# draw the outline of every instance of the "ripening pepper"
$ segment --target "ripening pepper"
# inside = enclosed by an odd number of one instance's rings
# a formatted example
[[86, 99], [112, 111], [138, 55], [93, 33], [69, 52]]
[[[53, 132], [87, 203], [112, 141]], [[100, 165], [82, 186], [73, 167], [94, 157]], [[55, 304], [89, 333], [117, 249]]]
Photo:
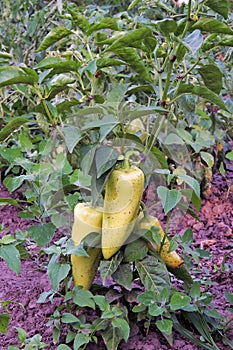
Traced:
[[135, 166], [130, 166], [126, 158], [123, 163], [122, 167], [114, 169], [107, 180], [105, 191], [103, 216], [102, 233], [102, 252], [105, 259], [108, 259], [114, 255], [121, 247], [127, 239], [134, 228], [137, 219], [137, 215], [144, 188], [144, 175], [141, 169]]
[[[94, 232], [101, 233], [102, 223], [102, 208], [94, 208], [88, 203], [79, 203], [75, 206], [74, 213], [74, 222], [72, 230], [72, 239], [75, 245], [79, 245], [82, 240], [90, 233]], [[98, 268], [102, 253], [101, 248], [93, 247], [89, 247], [87, 251], [89, 257], [83, 256], [77, 256], [73, 254], [71, 256], [71, 261], [73, 278], [75, 286], [81, 286], [85, 289], [89, 289], [94, 279]]]
[[167, 267], [176, 268], [180, 267], [184, 262], [180, 255], [175, 251], [173, 251], [169, 252], [170, 245], [170, 241], [169, 240], [165, 235], [165, 233], [162, 228], [158, 219], [155, 217], [148, 215], [140, 222], [138, 228], [140, 229], [144, 229], [149, 230], [153, 227], [155, 227], [159, 228], [159, 233], [161, 237], [161, 245], [156, 246], [156, 243], [152, 242], [149, 243], [149, 248], [150, 250], [158, 252], [165, 263]]

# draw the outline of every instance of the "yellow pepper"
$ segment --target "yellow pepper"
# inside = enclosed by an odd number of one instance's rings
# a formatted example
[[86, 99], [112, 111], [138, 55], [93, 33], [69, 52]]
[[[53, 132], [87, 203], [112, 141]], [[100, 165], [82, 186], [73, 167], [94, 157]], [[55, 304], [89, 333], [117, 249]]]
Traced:
[[117, 168], [112, 171], [106, 184], [104, 202], [103, 220], [102, 229], [102, 252], [105, 259], [108, 259], [114, 255], [121, 247], [127, 239], [134, 228], [137, 219], [137, 215], [144, 188], [144, 175], [141, 169], [135, 166], [129, 166], [128, 160], [126, 158], [121, 168]]
[[169, 252], [170, 245], [170, 241], [169, 240], [165, 235], [165, 233], [162, 228], [158, 219], [155, 217], [149, 215], [143, 219], [139, 224], [138, 228], [143, 229], [150, 230], [153, 226], [159, 228], [159, 233], [161, 237], [161, 245], [157, 246], [154, 242], [150, 242], [149, 244], [149, 248], [150, 250], [158, 252], [165, 263], [168, 267], [175, 268], [180, 267], [184, 262], [180, 255], [175, 251], [173, 251]]
[[[94, 208], [88, 203], [78, 203], [74, 210], [74, 222], [72, 230], [72, 239], [75, 245], [79, 245], [84, 238], [90, 233], [94, 232], [101, 233], [102, 223], [102, 208]], [[71, 256], [72, 272], [75, 286], [81, 286], [85, 289], [89, 289], [95, 277], [98, 268], [102, 253], [101, 248], [91, 247], [87, 251], [89, 256], [77, 256], [73, 254]]]

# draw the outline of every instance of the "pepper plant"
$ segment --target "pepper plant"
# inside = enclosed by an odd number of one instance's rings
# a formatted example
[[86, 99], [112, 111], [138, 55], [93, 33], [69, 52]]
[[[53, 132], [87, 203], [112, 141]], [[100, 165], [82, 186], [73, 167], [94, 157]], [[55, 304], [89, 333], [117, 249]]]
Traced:
[[[19, 55], [15, 47], [10, 51], [7, 41], [1, 49], [0, 76], [2, 122], [0, 154], [4, 185], [12, 192], [23, 187], [27, 204], [19, 215], [34, 220], [27, 233], [49, 257], [48, 270], [53, 290], [41, 297], [40, 301], [59, 293], [60, 288], [65, 286], [64, 303], [73, 299], [74, 303], [70, 310], [57, 310], [51, 319], [54, 326], [54, 337], [58, 343], [61, 323], [71, 324], [72, 330], [67, 337], [67, 344], [73, 343], [74, 349], [85, 348], [85, 344], [97, 340], [94, 333], [101, 330], [107, 349], [117, 349], [119, 342], [113, 339], [128, 340], [130, 319], [134, 313], [140, 318], [154, 323], [172, 345], [172, 328], [179, 329], [194, 342], [207, 349], [218, 348], [208, 327], [210, 314], [218, 321], [219, 315], [212, 309], [208, 312], [211, 302], [208, 294], [200, 294], [200, 280], [190, 283], [185, 280], [182, 291], [173, 289], [169, 272], [158, 253], [149, 254], [147, 238], [158, 244], [158, 237], [153, 229], [138, 235], [110, 259], [101, 259], [99, 271], [102, 283], [98, 284], [97, 291], [105, 292], [108, 279], [113, 278], [116, 284], [122, 288], [122, 293], [107, 300], [102, 296], [75, 288], [69, 292], [71, 280], [70, 255], [74, 254], [81, 258], [86, 255], [85, 241], [75, 248], [70, 240], [72, 222], [69, 218], [77, 202], [90, 202], [103, 205], [105, 187], [111, 173], [127, 152], [134, 152], [133, 162], [142, 169], [145, 176], [145, 186], [157, 183], [155, 202], [148, 209], [153, 213], [156, 207], [167, 216], [166, 238], [169, 231], [169, 225], [177, 209], [196, 217], [201, 204], [201, 195], [208, 196], [210, 190], [211, 170], [217, 160], [216, 145], [223, 143], [223, 165], [226, 142], [232, 136], [228, 131], [232, 125], [231, 72], [232, 20], [229, 1], [145, 1], [135, 0], [123, 12], [111, 11], [111, 7], [94, 5], [80, 6], [64, 1], [53, 7], [53, 19], [43, 26], [42, 13], [50, 14], [48, 7], [42, 9], [28, 21], [29, 36], [39, 30], [40, 35], [28, 52]], [[176, 236], [171, 242], [171, 253], [180, 244], [188, 254], [181, 254], [194, 279], [191, 268], [193, 259], [197, 262], [206, 255], [202, 250], [191, 250], [192, 236], [188, 230], [179, 240]], [[89, 307], [101, 309], [101, 316], [94, 325], [87, 324], [84, 315], [74, 316], [77, 307]], [[182, 328], [176, 316], [177, 309], [196, 326], [205, 342], [201, 343], [187, 330]], [[137, 299], [130, 303], [130, 295], [135, 292], [131, 284], [139, 279], [143, 289]], [[62, 229], [65, 237], [50, 246], [57, 228]], [[12, 242], [8, 242], [10, 249], [17, 249], [19, 242], [13, 237]], [[29, 60], [29, 53], [33, 53], [36, 44], [35, 59]], [[7, 248], [5, 237], [2, 242], [1, 251]], [[11, 204], [22, 205], [20, 199]], [[202, 322], [203, 328], [197, 327], [198, 321]], [[229, 342], [223, 333], [222, 341]], [[83, 299], [77, 297], [81, 292]], [[17, 64], [20, 59], [23, 64]]]

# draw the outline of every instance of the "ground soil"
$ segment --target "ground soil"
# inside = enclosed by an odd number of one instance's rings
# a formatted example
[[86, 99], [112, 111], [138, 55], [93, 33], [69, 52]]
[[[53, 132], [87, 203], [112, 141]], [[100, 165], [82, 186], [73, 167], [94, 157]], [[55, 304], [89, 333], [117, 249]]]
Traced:
[[[193, 228], [194, 238], [194, 247], [199, 247], [208, 250], [212, 255], [211, 259], [201, 263], [205, 268], [206, 273], [214, 284], [207, 287], [214, 297], [214, 305], [222, 315], [228, 315], [227, 310], [228, 305], [224, 297], [225, 290], [233, 294], [233, 276], [232, 272], [233, 262], [233, 235], [232, 231], [233, 225], [233, 189], [232, 185], [233, 177], [233, 171], [227, 171], [225, 178], [217, 171], [213, 176], [211, 195], [208, 199], [202, 200], [202, 206], [199, 214], [200, 222], [187, 214], [174, 229], [179, 235], [189, 227]], [[52, 343], [52, 327], [47, 325], [48, 320], [56, 308], [61, 302], [61, 298], [55, 297], [52, 304], [48, 301], [43, 304], [37, 303], [38, 298], [42, 292], [50, 290], [50, 283], [44, 267], [39, 256], [37, 247], [30, 243], [27, 247], [31, 254], [30, 258], [22, 260], [21, 272], [20, 276], [11, 271], [4, 261], [0, 259], [0, 300], [11, 300], [15, 302], [8, 307], [11, 317], [8, 334], [0, 334], [0, 350], [7, 350], [9, 345], [17, 345], [17, 332], [15, 327], [21, 327], [25, 329], [29, 338], [38, 333], [42, 335], [42, 340], [48, 345], [45, 349], [54, 350], [59, 346]], [[169, 349], [196, 350], [201, 349], [174, 331], [174, 343], [172, 348], [153, 325], [146, 335], [138, 323], [132, 326], [130, 337], [127, 343], [121, 342], [119, 350], [153, 350], [157, 349], [165, 350]], [[0, 206], [0, 218], [6, 229], [5, 233], [14, 234], [15, 230], [25, 229], [33, 223], [28, 220], [18, 218], [19, 209], [11, 205]], [[87, 350], [106, 349], [101, 339], [98, 344], [89, 344]], [[10, 197], [5, 187], [1, 185], [0, 192], [0, 197]], [[219, 349], [229, 350], [229, 346], [219, 343]], [[229, 334], [229, 338], [233, 341], [233, 334]], [[21, 194], [15, 193], [11, 197], [16, 197]]]

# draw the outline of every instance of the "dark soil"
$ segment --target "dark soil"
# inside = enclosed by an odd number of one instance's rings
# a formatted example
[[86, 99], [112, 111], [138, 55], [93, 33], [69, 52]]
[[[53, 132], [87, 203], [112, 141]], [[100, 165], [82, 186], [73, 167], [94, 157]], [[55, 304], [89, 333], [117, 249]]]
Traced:
[[[200, 223], [187, 214], [183, 219], [173, 230], [180, 235], [189, 227], [193, 228], [194, 238], [194, 246], [208, 250], [212, 255], [211, 260], [202, 260], [200, 264], [209, 270], [209, 277], [214, 284], [207, 287], [214, 297], [214, 305], [222, 315], [229, 317], [226, 309], [228, 305], [224, 297], [225, 290], [233, 294], [233, 276], [232, 272], [233, 262], [233, 214], [233, 172], [228, 171], [225, 178], [218, 173], [214, 175], [212, 186], [212, 193], [210, 197], [202, 201], [202, 207], [199, 215]], [[12, 300], [16, 304], [9, 304], [9, 310], [11, 317], [8, 335], [0, 334], [0, 350], [7, 350], [9, 345], [17, 345], [17, 332], [15, 327], [21, 327], [25, 329], [29, 338], [38, 333], [42, 335], [42, 340], [48, 345], [45, 349], [56, 350], [58, 345], [54, 345], [52, 339], [52, 327], [47, 325], [48, 320], [56, 308], [61, 302], [61, 298], [55, 298], [52, 303], [48, 301], [38, 305], [37, 300], [42, 292], [50, 290], [50, 283], [46, 272], [41, 263], [41, 259], [38, 255], [38, 248], [31, 243], [27, 247], [31, 254], [30, 258], [22, 261], [21, 272], [20, 276], [11, 271], [7, 266], [4, 261], [0, 260], [1, 273], [0, 278], [0, 300]], [[196, 350], [200, 349], [174, 331], [174, 343], [172, 348], [153, 325], [146, 336], [139, 324], [132, 325], [130, 337], [127, 343], [123, 342], [119, 345], [119, 350], [142, 350], [169, 349]], [[7, 229], [4, 233], [14, 234], [15, 230], [25, 229], [33, 223], [18, 217], [18, 208], [11, 205], [0, 206], [0, 213], [1, 221]], [[101, 340], [98, 345], [90, 344], [86, 349], [93, 350], [101, 350], [106, 348]], [[11, 197], [2, 185], [0, 191], [0, 197]], [[219, 348], [226, 350], [231, 349], [220, 342]], [[233, 341], [233, 333], [227, 336]], [[13, 194], [13, 198], [19, 194]]]

